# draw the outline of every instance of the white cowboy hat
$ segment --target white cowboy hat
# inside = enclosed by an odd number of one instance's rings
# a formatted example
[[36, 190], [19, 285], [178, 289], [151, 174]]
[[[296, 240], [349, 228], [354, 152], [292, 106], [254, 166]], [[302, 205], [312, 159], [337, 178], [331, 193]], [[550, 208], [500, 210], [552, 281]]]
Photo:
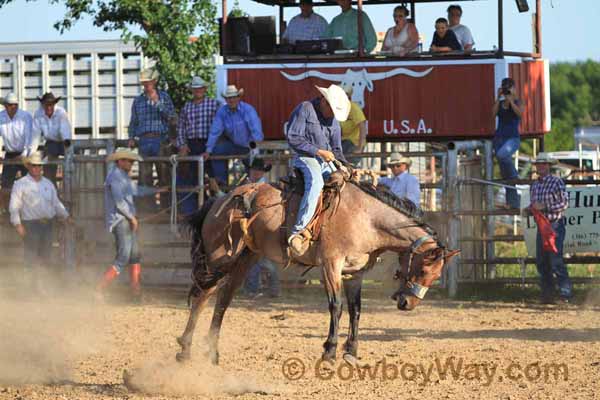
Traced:
[[23, 158], [23, 164], [28, 165], [44, 165], [47, 163], [46, 162], [43, 158], [41, 152], [37, 151], [28, 156]]
[[341, 122], [346, 121], [348, 117], [350, 111], [351, 105], [347, 95], [345, 91], [339, 86], [331, 84], [328, 88], [324, 88], [317, 86], [316, 87], [328, 102], [333, 111], [335, 119]]
[[556, 164], [558, 161], [550, 155], [544, 152], [540, 152], [542, 153], [539, 153], [535, 160], [534, 159], [533, 164], [538, 164], [545, 163], [552, 164]]
[[121, 160], [119, 159], [126, 159], [134, 161], [141, 161], [143, 160], [141, 156], [128, 150], [117, 150], [117, 151], [109, 155], [106, 160], [108, 162]]
[[159, 72], [152, 68], [148, 68], [141, 71], [139, 75], [139, 81], [142, 82], [146, 82], [156, 80], [158, 80], [159, 76]]
[[228, 85], [225, 91], [225, 92], [222, 93], [222, 97], [226, 98], [242, 96], [244, 92], [244, 88], [237, 89], [236, 85]]
[[395, 152], [390, 155], [390, 159], [387, 165], [392, 166], [392, 165], [403, 164], [401, 163], [407, 164], [408, 167], [410, 167], [413, 161], [409, 158], [403, 156], [399, 153]]
[[207, 86], [205, 81], [200, 77], [198, 76], [194, 76], [191, 81], [190, 86], [191, 89], [198, 88], [203, 88]]
[[4, 99], [4, 104], [18, 104], [19, 102], [19, 100], [16, 94], [14, 93], [9, 93]]

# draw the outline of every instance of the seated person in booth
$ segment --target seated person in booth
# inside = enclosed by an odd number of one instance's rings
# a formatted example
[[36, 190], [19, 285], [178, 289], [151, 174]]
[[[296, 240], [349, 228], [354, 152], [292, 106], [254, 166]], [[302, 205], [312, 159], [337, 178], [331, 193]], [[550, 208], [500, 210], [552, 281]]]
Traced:
[[447, 10], [448, 16], [449, 25], [449, 29], [454, 32], [459, 42], [465, 51], [469, 51], [473, 50], [474, 42], [470, 29], [466, 26], [460, 23], [462, 15], [462, 10], [461, 6], [457, 5], [450, 5]]
[[[357, 50], [359, 46], [358, 37], [358, 10], [351, 7], [351, 0], [337, 0], [338, 5], [340, 5], [342, 12], [332, 20], [327, 29], [325, 36], [329, 38], [339, 37], [343, 38], [343, 44], [346, 49], [352, 49]], [[377, 36], [372, 24], [367, 14], [363, 10], [362, 14], [363, 36], [363, 46], [365, 53], [370, 53], [375, 47], [377, 43]]]
[[[71, 141], [71, 124], [65, 109], [56, 105], [62, 97], [55, 97], [51, 91], [38, 98], [41, 104], [40, 107], [33, 116], [31, 152], [37, 151], [43, 136], [45, 142], [44, 153], [49, 161], [55, 161], [59, 160], [59, 156], [64, 156], [66, 148], [70, 147]], [[46, 165], [44, 173], [45, 177], [56, 185], [57, 166], [55, 163], [54, 165]]]
[[[261, 121], [254, 107], [240, 99], [244, 93], [243, 88], [238, 89], [235, 85], [229, 85], [222, 95], [225, 99], [227, 104], [220, 107], [217, 112], [211, 126], [205, 152], [203, 154], [205, 161], [211, 155], [244, 155], [256, 147], [256, 143], [264, 139]], [[212, 170], [219, 184], [227, 184], [228, 177], [227, 168], [227, 160], [211, 160]]]
[[462, 47], [453, 31], [449, 29], [448, 22], [445, 18], [437, 18], [435, 25], [435, 33], [434, 33], [430, 48], [430, 52], [443, 52], [458, 51], [463, 50]]
[[300, 0], [300, 5], [301, 13], [293, 17], [290, 21], [282, 37], [283, 43], [295, 44], [299, 40], [315, 40], [323, 38], [328, 26], [326, 19], [313, 11], [313, 0]]
[[293, 161], [293, 166], [301, 171], [304, 179], [305, 190], [301, 200], [295, 224], [288, 239], [288, 244], [295, 255], [300, 256], [308, 249], [307, 241], [302, 233], [310, 222], [316, 210], [321, 191], [324, 186], [324, 181], [333, 171], [331, 162], [335, 160], [346, 161], [343, 154], [341, 144], [341, 129], [338, 121], [346, 121], [351, 107], [349, 99], [343, 89], [336, 85], [330, 85], [327, 89], [315, 86], [322, 95], [312, 100], [303, 102], [295, 108], [290, 117], [287, 132], [288, 144], [295, 154]]
[[409, 173], [409, 169], [412, 163], [411, 159], [400, 155], [399, 153], [391, 153], [390, 160], [387, 165], [391, 168], [393, 177], [384, 177], [379, 180], [379, 184], [387, 186], [397, 197], [406, 198], [413, 202], [420, 209], [420, 185], [417, 178]]
[[409, 53], [416, 50], [419, 42], [419, 34], [414, 24], [408, 21], [409, 11], [406, 6], [401, 5], [394, 8], [393, 16], [395, 24], [395, 26], [389, 28], [384, 38], [382, 49], [384, 51], [391, 51], [393, 55], [400, 56], [404, 56]]
[[[501, 86], [498, 90], [496, 102], [494, 104], [492, 111], [494, 118], [498, 118], [497, 128], [493, 140], [493, 147], [495, 156], [498, 161], [501, 175], [503, 179], [517, 179], [519, 176], [513, 160], [513, 156], [520, 147], [520, 138], [519, 127], [522, 114], [524, 111], [522, 101], [516, 96], [515, 87], [515, 81], [511, 78], [506, 78], [501, 81]], [[506, 189], [506, 201], [508, 206], [514, 208], [520, 208], [520, 197], [515, 189]]]
[[[357, 103], [351, 101], [351, 105], [350, 112], [346, 121], [340, 122], [341, 131], [342, 133], [342, 147], [344, 155], [349, 157], [353, 154], [361, 153], [363, 150], [366, 143], [367, 129], [367, 121], [362, 109]], [[350, 100], [351, 98], [353, 90], [351, 86], [344, 88], [345, 92]]]

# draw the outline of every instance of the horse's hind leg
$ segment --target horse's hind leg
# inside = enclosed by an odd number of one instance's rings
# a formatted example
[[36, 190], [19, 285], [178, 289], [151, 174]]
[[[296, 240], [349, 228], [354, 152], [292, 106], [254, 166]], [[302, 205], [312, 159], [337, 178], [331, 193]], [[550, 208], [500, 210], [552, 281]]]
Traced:
[[191, 345], [194, 332], [198, 319], [200, 313], [205, 306], [210, 297], [214, 294], [217, 286], [214, 286], [210, 288], [201, 290], [199, 294], [192, 299], [192, 304], [188, 321], [184, 332], [181, 337], [177, 337], [177, 341], [181, 347], [181, 352], [177, 353], [176, 357], [177, 361], [182, 362], [190, 359], [191, 355]]
[[358, 331], [361, 308], [361, 293], [363, 277], [363, 273], [358, 273], [351, 278], [343, 281], [345, 295], [347, 299], [349, 318], [350, 322], [349, 326], [348, 337], [344, 345], [344, 359], [351, 363], [357, 362], [356, 361], [358, 342]]
[[330, 315], [330, 324], [328, 336], [323, 346], [324, 350], [322, 355], [322, 359], [327, 361], [335, 359], [337, 346], [339, 325], [339, 321], [342, 313], [341, 290], [341, 286], [342, 276], [341, 272], [344, 264], [344, 259], [339, 260], [326, 260], [326, 264], [323, 268], [323, 277], [328, 300]]
[[240, 258], [237, 264], [229, 275], [226, 282], [218, 289], [216, 302], [208, 337], [209, 351], [209, 357], [212, 363], [217, 365], [219, 361], [218, 344], [221, 327], [224, 315], [232, 300], [235, 292], [242, 284], [246, 276], [248, 271], [258, 260], [259, 256], [253, 253], [246, 251]]

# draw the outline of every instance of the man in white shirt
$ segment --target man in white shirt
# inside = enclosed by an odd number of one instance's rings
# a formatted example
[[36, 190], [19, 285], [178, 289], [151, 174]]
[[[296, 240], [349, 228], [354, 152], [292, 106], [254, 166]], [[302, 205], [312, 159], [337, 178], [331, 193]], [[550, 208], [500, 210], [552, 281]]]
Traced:
[[469, 51], [473, 50], [474, 42], [470, 29], [467, 26], [460, 24], [460, 22], [462, 15], [462, 10], [461, 6], [457, 5], [450, 5], [447, 9], [449, 25], [449, 29], [451, 29], [455, 34], [459, 42], [462, 46], [465, 51]]
[[386, 186], [397, 196], [401, 198], [406, 198], [413, 202], [420, 209], [420, 185], [418, 180], [415, 176], [411, 175], [408, 171], [412, 163], [410, 158], [403, 157], [398, 153], [392, 153], [388, 165], [391, 169], [394, 176], [390, 178], [386, 177], [380, 179], [378, 183]]
[[[27, 112], [19, 109], [18, 105], [19, 101], [17, 97], [14, 93], [9, 93], [4, 100], [4, 111], [0, 112], [0, 137], [3, 144], [4, 156], [4, 160], [13, 160], [15, 163], [20, 158], [27, 155], [27, 148], [30, 144], [31, 139], [32, 119], [31, 115]], [[4, 164], [2, 170], [1, 185], [2, 189], [8, 189], [12, 188], [17, 172], [21, 171], [21, 176], [25, 176], [28, 172], [23, 165], [9, 164]]]
[[37, 152], [24, 159], [28, 174], [15, 182], [12, 190], [9, 208], [10, 212], [10, 221], [24, 242], [24, 257], [25, 265], [29, 272], [33, 272], [34, 266], [38, 277], [38, 288], [41, 288], [39, 270], [44, 266], [49, 265], [52, 242], [53, 220], [57, 216], [64, 220], [69, 219], [69, 214], [59, 199], [54, 185], [43, 176], [43, 162], [41, 153]]
[[[49, 92], [38, 98], [42, 106], [35, 113], [33, 119], [31, 152], [37, 151], [43, 136], [45, 143], [45, 153], [49, 161], [56, 161], [65, 154], [65, 148], [69, 147], [71, 143], [71, 124], [64, 108], [56, 105], [62, 97], [55, 97], [53, 93]], [[57, 165], [48, 165], [45, 169], [45, 176], [51, 181], [56, 184], [56, 179]]]
[[299, 40], [314, 40], [323, 38], [328, 26], [328, 23], [326, 19], [320, 15], [313, 12], [313, 0], [300, 0], [300, 5], [301, 13], [292, 18], [289, 23], [286, 30], [282, 36], [283, 42], [287, 43], [294, 44]]

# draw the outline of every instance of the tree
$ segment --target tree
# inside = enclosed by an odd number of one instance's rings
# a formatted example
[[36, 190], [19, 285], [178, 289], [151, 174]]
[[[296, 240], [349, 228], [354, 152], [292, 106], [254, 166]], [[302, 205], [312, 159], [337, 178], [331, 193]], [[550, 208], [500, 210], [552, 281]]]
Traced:
[[[67, 10], [63, 19], [55, 23], [54, 27], [62, 33], [72, 27], [85, 16], [91, 16], [95, 25], [106, 31], [120, 31], [123, 41], [131, 41], [149, 58], [156, 61], [156, 68], [161, 76], [161, 86], [165, 84], [178, 110], [190, 96], [187, 86], [193, 74], [201, 76], [208, 82], [214, 82], [214, 56], [218, 50], [218, 26], [216, 20], [217, 8], [210, 0], [187, 1], [183, 0], [102, 0], [98, 1], [88, 0], [49, 0], [53, 3], [63, 3]], [[0, 8], [6, 4], [14, 0], [0, 0]], [[144, 34], [133, 33], [132, 28], [139, 28]], [[208, 92], [214, 92], [213, 84]], [[197, 31], [197, 36], [192, 38]]]

